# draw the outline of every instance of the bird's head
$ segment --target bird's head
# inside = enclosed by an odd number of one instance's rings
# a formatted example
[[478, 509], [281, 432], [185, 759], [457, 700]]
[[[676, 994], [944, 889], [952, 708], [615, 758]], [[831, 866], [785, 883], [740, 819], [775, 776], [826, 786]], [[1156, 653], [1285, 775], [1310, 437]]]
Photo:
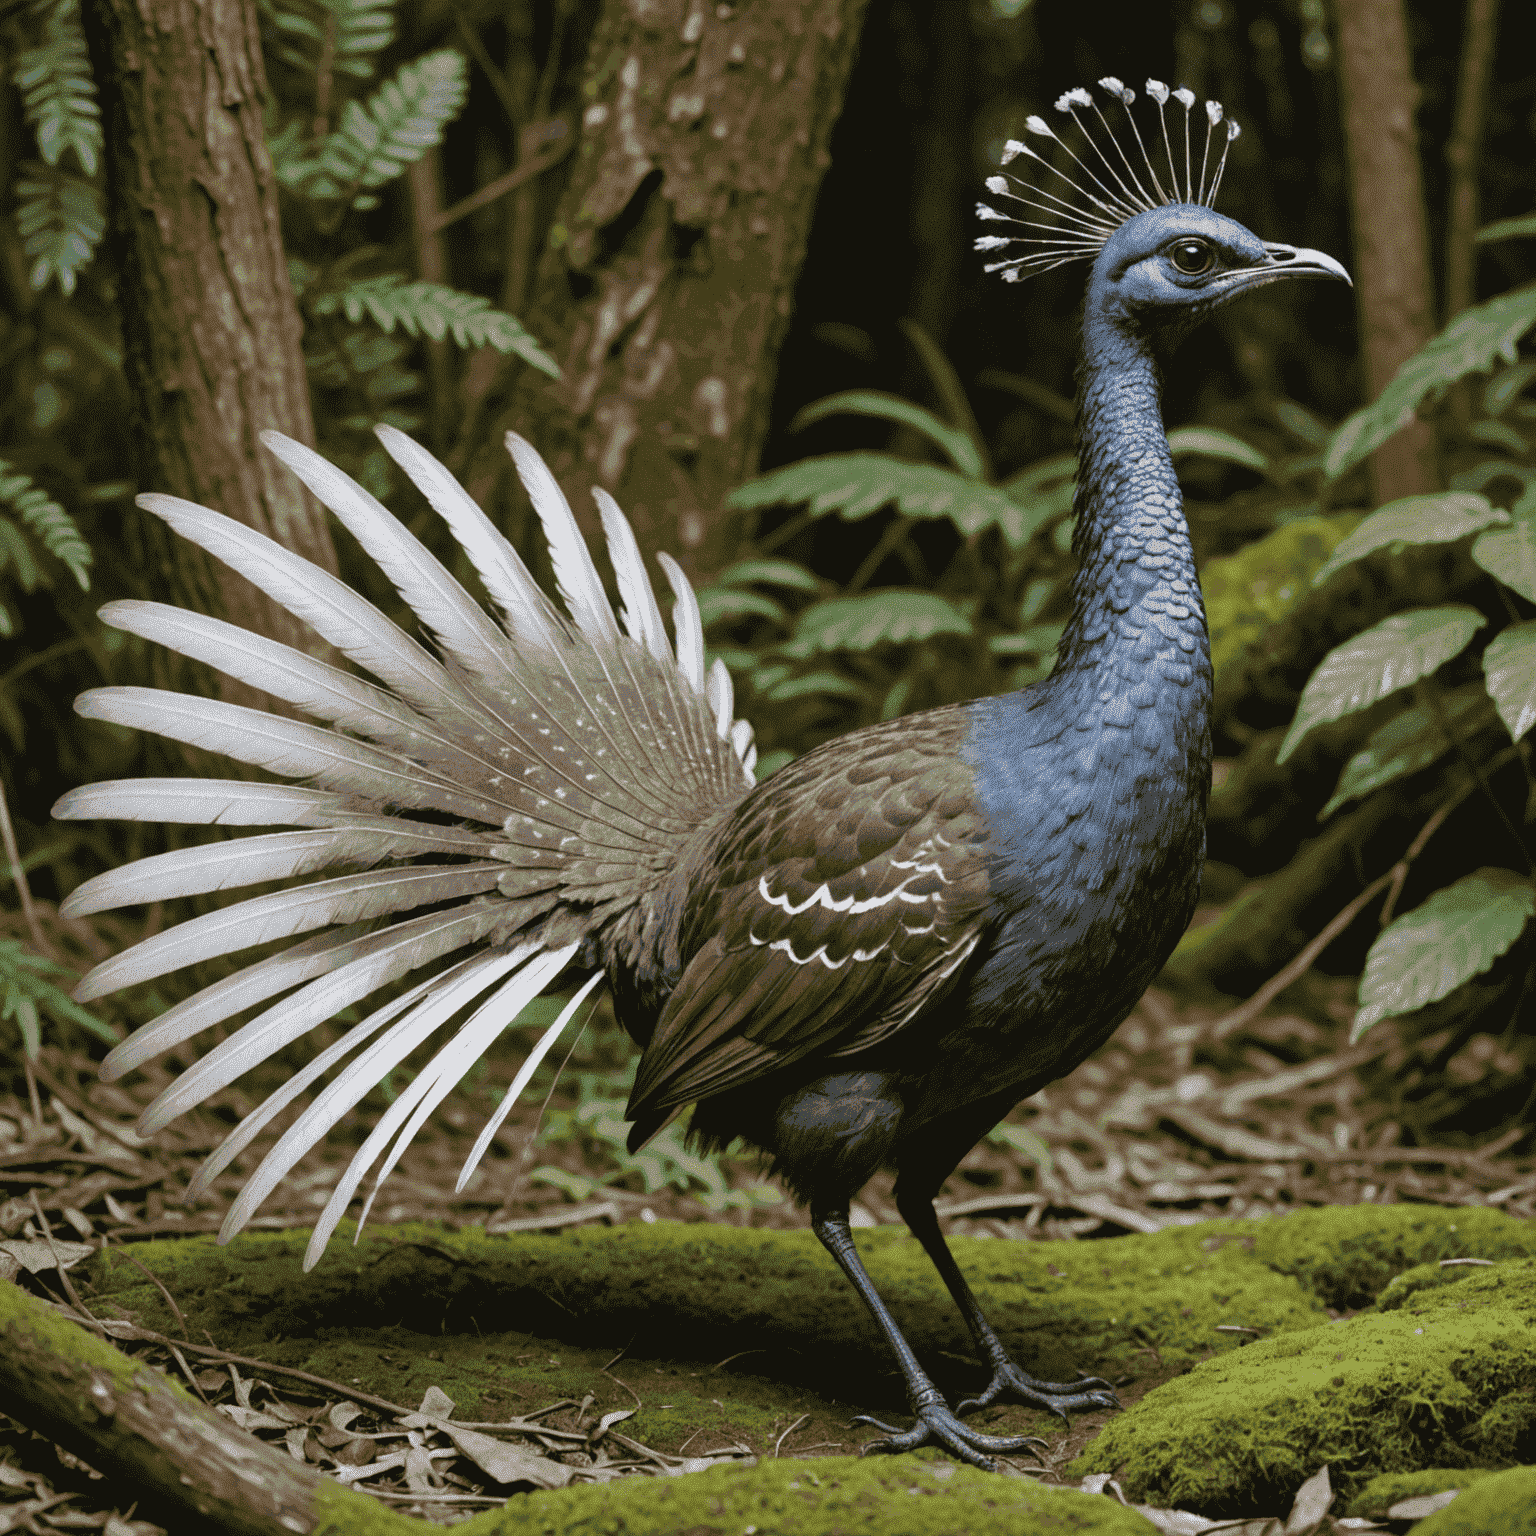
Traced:
[[1172, 348], [1200, 319], [1233, 298], [1263, 284], [1291, 277], [1323, 277], [1350, 280], [1344, 266], [1321, 251], [1263, 242], [1243, 225], [1204, 205], [1181, 202], [1157, 206], [1129, 217], [1109, 235], [1094, 261], [1086, 302], [1088, 317], [1146, 337], [1159, 352]]
[[[1158, 110], [1145, 135], [1130, 108], [1137, 94], [1112, 76], [1098, 86], [1124, 108], [1125, 128], [1117, 135], [1089, 90], [1066, 91], [1055, 104], [1077, 130], [1063, 139], [1039, 116], [1026, 118], [1026, 133], [1045, 153], [1023, 140], [1008, 141], [1001, 162], [1015, 171], [987, 178], [987, 187], [1004, 205], [977, 204], [978, 217], [989, 224], [1013, 226], [1010, 233], [986, 233], [975, 242], [979, 251], [1005, 253], [986, 267], [1010, 281], [1080, 259], [1093, 262], [1084, 315], [1088, 331], [1105, 328], [1166, 354], [1198, 320], [1229, 299], [1264, 283], [1295, 275], [1350, 279], [1341, 264], [1321, 252], [1265, 242], [1212, 207], [1238, 127], [1213, 100], [1197, 114], [1195, 93], [1148, 79], [1145, 93]], [[1204, 119], [1204, 143], [1191, 125]]]

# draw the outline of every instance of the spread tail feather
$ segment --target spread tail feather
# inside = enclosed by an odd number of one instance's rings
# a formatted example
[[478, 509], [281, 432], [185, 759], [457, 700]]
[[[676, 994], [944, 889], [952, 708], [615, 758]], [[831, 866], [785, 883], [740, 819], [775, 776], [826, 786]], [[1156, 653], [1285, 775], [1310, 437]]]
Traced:
[[[95, 688], [76, 701], [80, 715], [155, 732], [300, 783], [144, 778], [81, 786], [60, 798], [54, 816], [277, 829], [155, 855], [85, 881], [63, 905], [70, 916], [278, 881], [302, 883], [209, 909], [95, 966], [75, 994], [83, 1001], [273, 941], [293, 941], [187, 996], [115, 1048], [102, 1070], [110, 1080], [252, 1009], [256, 1011], [161, 1092], [139, 1123], [154, 1131], [382, 987], [407, 988], [346, 1030], [240, 1122], [193, 1179], [196, 1196], [308, 1092], [315, 1095], [272, 1146], [230, 1209], [220, 1239], [238, 1232], [284, 1175], [387, 1073], [470, 1010], [363, 1144], [319, 1220], [307, 1262], [314, 1263], [368, 1170], [383, 1156], [374, 1191], [428, 1117], [490, 1043], [671, 868], [686, 837], [751, 786], [755, 750], [721, 663], [706, 670], [699, 606], [680, 567], [659, 556], [675, 601], [671, 639], [631, 527], [609, 495], [595, 494], [622, 606], [617, 617], [568, 503], [540, 456], [515, 434], [507, 442], [543, 527], [565, 613], [446, 469], [403, 433], [380, 427], [381, 444], [446, 522], [497, 610], [493, 619], [432, 554], [368, 492], [308, 448], [270, 432], [262, 440], [338, 516], [408, 604], [432, 645], [422, 645], [336, 578], [232, 519], [172, 496], [144, 495], [138, 504], [270, 595], [368, 678], [219, 620], [147, 601], [113, 601], [101, 611], [104, 622], [174, 650], [294, 706], [305, 721], [146, 687]], [[461, 1188], [539, 1063], [604, 974], [590, 973], [528, 1058], [465, 1163]]]

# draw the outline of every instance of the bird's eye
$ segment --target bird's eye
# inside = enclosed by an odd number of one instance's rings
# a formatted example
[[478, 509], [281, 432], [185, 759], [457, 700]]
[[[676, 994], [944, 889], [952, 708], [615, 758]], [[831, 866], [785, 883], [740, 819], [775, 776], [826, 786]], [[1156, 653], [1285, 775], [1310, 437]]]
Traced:
[[1172, 246], [1169, 255], [1176, 269], [1186, 275], [1198, 275], [1210, 269], [1214, 261], [1214, 252], [1206, 241], [1194, 238], [1180, 240]]

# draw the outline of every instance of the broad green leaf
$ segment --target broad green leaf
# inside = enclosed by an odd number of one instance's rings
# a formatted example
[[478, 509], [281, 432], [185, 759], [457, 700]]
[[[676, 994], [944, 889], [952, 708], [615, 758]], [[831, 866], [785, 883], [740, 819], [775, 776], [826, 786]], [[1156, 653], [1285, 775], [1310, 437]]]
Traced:
[[1283, 764], [1311, 727], [1368, 707], [1385, 696], [1422, 678], [1459, 653], [1487, 621], [1482, 614], [1461, 604], [1429, 609], [1417, 609], [1393, 615], [1334, 649], [1323, 659], [1306, 684], [1291, 727], [1276, 759]]
[[1491, 416], [1501, 415], [1536, 378], [1536, 362], [1526, 361], [1500, 370], [1492, 376], [1484, 392], [1483, 403], [1484, 411]]
[[1524, 517], [1516, 520], [1513, 526], [1491, 530], [1478, 538], [1472, 549], [1472, 557], [1477, 564], [1529, 601], [1536, 602], [1536, 518]]
[[968, 434], [951, 427], [925, 408], [903, 398], [880, 391], [847, 391], [813, 402], [802, 409], [791, 421], [789, 430], [794, 433], [833, 414], [856, 414], [890, 420], [923, 433], [940, 447], [959, 471], [969, 479], [981, 480], [984, 474], [983, 461]]
[[787, 617], [785, 609], [776, 600], [759, 593], [720, 586], [711, 586], [700, 589], [697, 594], [701, 620], [706, 626], [721, 618], [753, 615], [781, 621]]
[[1202, 570], [1201, 579], [1210, 630], [1213, 663], [1218, 675], [1273, 625], [1290, 613], [1309, 594], [1312, 575], [1325, 563], [1334, 549], [1356, 528], [1360, 520], [1357, 514], [1339, 513], [1324, 517], [1312, 515], [1296, 518], [1234, 553], [1209, 560]]
[[1523, 435], [1505, 422], [1494, 420], [1484, 420], [1471, 423], [1469, 434], [1472, 440], [1494, 447], [1503, 449], [1519, 457], [1524, 457], [1529, 451], [1529, 443]]
[[1406, 1014], [1444, 997], [1468, 979], [1487, 970], [1517, 940], [1536, 907], [1536, 891], [1529, 880], [1506, 869], [1485, 867], [1432, 894], [1417, 908], [1396, 920], [1378, 936], [1368, 955], [1359, 993], [1360, 1004], [1350, 1035], [1353, 1044], [1379, 1019]]
[[839, 650], [865, 651], [885, 643], [911, 643], [939, 634], [971, 634], [971, 622], [951, 602], [936, 593], [891, 590], [858, 596], [832, 599], [812, 606], [800, 615], [793, 639], [782, 648], [785, 654], [797, 657]]
[[[1423, 769], [1451, 750], [1452, 744], [1428, 710], [1413, 704], [1373, 733], [1364, 747], [1346, 763], [1333, 796], [1318, 815], [1321, 821], [1352, 799], [1361, 798], [1383, 785]], [[1464, 740], [1496, 722], [1496, 715], [1485, 688], [1473, 682], [1446, 695], [1443, 702], [1446, 718]]]
[[966, 393], [953, 366], [938, 345], [919, 322], [909, 317], [902, 317], [898, 324], [928, 373], [936, 397], [948, 421], [962, 430], [975, 451], [979, 478], [991, 479], [985, 442]]
[[1202, 426], [1187, 426], [1171, 430], [1167, 435], [1170, 452], [1173, 457], [1197, 454], [1246, 467], [1267, 475], [1269, 471], [1269, 461], [1266, 455], [1239, 437], [1218, 428]]
[[742, 511], [778, 504], [807, 504], [815, 517], [835, 511], [846, 520], [858, 520], [893, 504], [908, 517], [949, 519], [965, 537], [996, 526], [1011, 547], [1022, 548], [1035, 530], [1028, 513], [1000, 489], [935, 465], [910, 463], [876, 453], [853, 453], [806, 459], [750, 481], [729, 494], [727, 504]]
[[1351, 415], [1334, 433], [1325, 456], [1325, 473], [1334, 480], [1367, 456], [1411, 420], [1425, 397], [1438, 393], [1467, 374], [1488, 370], [1499, 356], [1513, 364], [1518, 343], [1536, 321], [1536, 285], [1531, 285], [1462, 312], [1441, 332], [1403, 364], [1375, 402]]
[[1518, 742], [1536, 721], [1536, 621], [1510, 626], [1494, 637], [1485, 650], [1483, 661], [1487, 690], [1512, 738]]
[[837, 673], [823, 671], [783, 679], [766, 690], [766, 698], [775, 701], [788, 701], [810, 695], [824, 695], [856, 699], [863, 698], [863, 691], [855, 681]]
[[1364, 522], [1335, 548], [1330, 558], [1312, 577], [1312, 585], [1319, 586], [1342, 567], [1391, 544], [1452, 542], [1493, 524], [1508, 523], [1509, 514], [1491, 504], [1486, 496], [1472, 492], [1456, 491], [1403, 498], [1385, 505], [1365, 518]]
[[756, 583], [786, 587], [813, 592], [819, 588], [816, 577], [802, 565], [787, 560], [763, 558], [738, 561], [719, 573], [715, 584], [722, 586], [744, 586]]
[[988, 640], [989, 648], [993, 654], [1003, 656], [1036, 655], [1055, 649], [1065, 628], [1064, 622], [1033, 624], [1017, 633], [994, 635]]
[[1474, 238], [1477, 243], [1482, 244], [1493, 243], [1512, 238], [1536, 235], [1536, 212], [1494, 222], [1477, 230]]

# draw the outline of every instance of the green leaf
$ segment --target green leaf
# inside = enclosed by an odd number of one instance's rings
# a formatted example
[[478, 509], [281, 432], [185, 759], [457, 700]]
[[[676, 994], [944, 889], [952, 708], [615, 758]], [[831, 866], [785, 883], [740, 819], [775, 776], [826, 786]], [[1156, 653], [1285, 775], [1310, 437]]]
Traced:
[[[73, 518], [26, 474], [16, 470], [6, 460], [0, 460], [0, 503], [13, 509], [50, 554], [65, 564], [83, 592], [89, 589], [92, 554]], [[0, 534], [18, 568], [18, 578], [26, 591], [31, 591], [42, 578], [18, 530], [7, 519]], [[6, 563], [5, 552], [0, 551], [0, 568]]]
[[280, 182], [312, 198], [350, 200], [358, 206], [371, 206], [377, 201], [358, 198], [358, 192], [391, 182], [429, 149], [441, 142], [443, 128], [463, 107], [468, 91], [466, 60], [454, 50], [443, 48], [402, 66], [394, 78], [382, 84], [365, 103], [346, 102], [338, 125], [311, 154], [300, 151], [297, 140], [285, 141], [282, 154], [273, 157]]
[[834, 414], [855, 414], [893, 421], [923, 433], [940, 447], [959, 471], [969, 479], [981, 481], [984, 474], [984, 465], [975, 445], [967, 434], [949, 426], [925, 408], [903, 398], [880, 391], [846, 391], [811, 403], [798, 412], [788, 427], [792, 433]]
[[952, 365], [941, 349], [920, 323], [909, 317], [901, 317], [898, 324], [928, 373], [936, 397], [948, 420], [962, 431], [971, 445], [978, 465], [977, 477], [990, 480], [991, 475], [987, 460], [986, 444], [965, 391]]
[[1487, 690], [1513, 740], [1519, 741], [1536, 721], [1536, 620], [1510, 626], [1494, 637], [1485, 650], [1483, 663]]
[[1479, 229], [1475, 235], [1475, 241], [1480, 244], [1494, 243], [1511, 238], [1530, 236], [1536, 236], [1536, 212], [1495, 222]]
[[1378, 936], [1368, 955], [1360, 986], [1360, 1004], [1351, 1033], [1352, 1044], [1380, 1019], [1405, 1014], [1444, 997], [1468, 979], [1487, 970], [1517, 940], [1536, 907], [1536, 895], [1530, 880], [1505, 869], [1485, 867], [1432, 894], [1415, 910], [1399, 918]]
[[502, 354], [513, 353], [551, 378], [560, 378], [559, 367], [515, 317], [492, 307], [488, 299], [425, 281], [409, 282], [397, 273], [352, 281], [343, 289], [311, 295], [308, 306], [315, 315], [327, 315], [342, 310], [355, 325], [367, 317], [386, 332], [392, 332], [397, 324], [412, 336], [421, 334], [438, 341], [451, 334], [456, 344], [465, 349], [489, 346]]
[[1536, 602], [1536, 517], [1527, 516], [1517, 519], [1511, 527], [1495, 529], [1480, 536], [1472, 548], [1472, 557], [1477, 564], [1529, 601]]
[[1037, 527], [1028, 513], [1001, 490], [935, 465], [914, 464], [875, 453], [853, 453], [805, 459], [741, 485], [727, 497], [727, 505], [742, 511], [779, 504], [808, 504], [814, 517], [836, 512], [846, 520], [859, 520], [893, 503], [908, 517], [949, 519], [965, 537], [996, 526], [1012, 548], [1023, 547]]
[[28, 161], [25, 174], [16, 182], [16, 221], [26, 255], [33, 259], [28, 281], [33, 289], [40, 291], [54, 280], [66, 297], [74, 292], [80, 270], [88, 264], [105, 231], [105, 216], [99, 192], [94, 185], [62, 172]]
[[1462, 312], [1445, 329], [1403, 363], [1376, 401], [1351, 415], [1334, 433], [1325, 456], [1325, 474], [1334, 480], [1353, 467], [1414, 418], [1414, 413], [1427, 396], [1438, 393], [1467, 374], [1488, 370], [1498, 356], [1515, 363], [1517, 344], [1536, 321], [1536, 285], [1529, 285]]
[[1055, 649], [1066, 626], [1063, 622], [1033, 624], [1017, 633], [993, 635], [987, 644], [993, 654], [1003, 656], [1038, 655]]
[[1044, 1175], [1051, 1175], [1054, 1171], [1054, 1158], [1048, 1143], [1037, 1133], [1027, 1127], [1004, 1123], [995, 1127], [987, 1136], [988, 1143], [1007, 1147], [1022, 1154], [1038, 1167]]
[[859, 596], [832, 599], [812, 606], [800, 615], [794, 636], [782, 651], [794, 657], [840, 650], [866, 651], [882, 644], [912, 643], [939, 634], [971, 634], [971, 622], [945, 598], [935, 593], [898, 590], [891, 590]]
[[1472, 492], [1456, 491], [1403, 498], [1385, 505], [1365, 518], [1356, 530], [1338, 544], [1328, 561], [1312, 576], [1312, 586], [1318, 586], [1343, 567], [1379, 549], [1394, 544], [1423, 544], [1454, 541], [1493, 524], [1509, 523], [1509, 514], [1491, 504], [1486, 496]]
[[715, 584], [722, 586], [743, 586], [755, 583], [780, 586], [811, 592], [818, 590], [819, 584], [815, 576], [804, 566], [788, 560], [763, 558], [738, 561], [719, 573]]
[[1268, 457], [1246, 441], [1218, 428], [1203, 426], [1187, 426], [1171, 430], [1167, 435], [1171, 455], [1176, 458], [1185, 455], [1200, 455], [1247, 467], [1267, 476], [1270, 467]]
[[803, 675], [789, 677], [775, 683], [764, 691], [767, 698], [777, 702], [785, 702], [811, 695], [822, 695], [855, 699], [863, 698], [863, 691], [855, 681], [836, 673], [823, 671]]
[[706, 626], [721, 618], [754, 615], [782, 622], [788, 615], [780, 603], [760, 593], [719, 586], [700, 588], [696, 594], [702, 623]]
[[1341, 513], [1325, 517], [1309, 516], [1296, 518], [1234, 553], [1209, 560], [1200, 573], [1211, 641], [1213, 665], [1218, 675], [1309, 595], [1312, 576], [1360, 522], [1357, 514]]
[[39, 151], [48, 166], [57, 166], [65, 152], [72, 152], [80, 170], [88, 177], [96, 173], [102, 142], [100, 112], [78, 5], [53, 5], [45, 16], [42, 43], [18, 52], [11, 79], [22, 96], [25, 119], [34, 131]]
[[[1321, 821], [1352, 799], [1361, 798], [1389, 782], [1420, 771], [1451, 750], [1452, 744], [1429, 710], [1413, 704], [1373, 733], [1364, 747], [1346, 763], [1333, 796], [1318, 815]], [[1485, 688], [1473, 682], [1446, 695], [1442, 704], [1448, 720], [1463, 740], [1494, 724], [1497, 717]]]
[[1393, 615], [1334, 649], [1318, 666], [1305, 686], [1293, 723], [1277, 756], [1277, 763], [1284, 763], [1311, 727], [1368, 707], [1385, 696], [1422, 678], [1459, 653], [1487, 621], [1482, 614], [1461, 604], [1415, 610]]

